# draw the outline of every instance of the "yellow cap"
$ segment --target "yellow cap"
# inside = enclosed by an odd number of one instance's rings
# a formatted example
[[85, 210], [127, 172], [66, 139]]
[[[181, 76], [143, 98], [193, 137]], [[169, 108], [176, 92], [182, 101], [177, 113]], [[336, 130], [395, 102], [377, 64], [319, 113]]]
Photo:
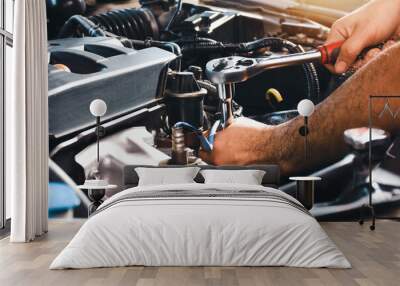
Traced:
[[270, 100], [271, 96], [275, 97], [274, 98], [277, 102], [281, 102], [283, 101], [283, 97], [280, 92], [276, 89], [275, 88], [271, 88], [266, 91], [266, 99], [269, 100]]

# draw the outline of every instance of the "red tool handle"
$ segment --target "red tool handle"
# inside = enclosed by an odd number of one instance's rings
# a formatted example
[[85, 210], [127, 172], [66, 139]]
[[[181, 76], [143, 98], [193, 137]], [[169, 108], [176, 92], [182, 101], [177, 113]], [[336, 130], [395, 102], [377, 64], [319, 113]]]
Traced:
[[335, 64], [336, 61], [339, 55], [341, 46], [343, 45], [344, 41], [339, 41], [330, 44], [319, 46], [318, 49], [320, 51], [321, 55], [321, 63], [324, 64]]

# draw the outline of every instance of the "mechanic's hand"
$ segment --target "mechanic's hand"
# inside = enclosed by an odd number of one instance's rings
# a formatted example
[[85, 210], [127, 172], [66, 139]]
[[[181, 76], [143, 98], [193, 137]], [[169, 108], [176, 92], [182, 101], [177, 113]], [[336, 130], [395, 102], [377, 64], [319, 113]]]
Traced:
[[268, 155], [266, 151], [270, 142], [272, 127], [244, 117], [241, 117], [234, 120], [234, 122], [225, 129], [217, 133], [215, 139], [213, 151], [209, 153], [201, 150], [200, 157], [207, 162], [216, 165], [245, 165], [263, 162]]
[[354, 11], [350, 14], [336, 21], [333, 25], [327, 40], [327, 44], [339, 41], [344, 41], [340, 54], [336, 62], [335, 66], [327, 66], [332, 72], [341, 73], [345, 72], [353, 63], [362, 50], [367, 47], [378, 44], [398, 34], [400, 23], [400, 0], [374, 0]]

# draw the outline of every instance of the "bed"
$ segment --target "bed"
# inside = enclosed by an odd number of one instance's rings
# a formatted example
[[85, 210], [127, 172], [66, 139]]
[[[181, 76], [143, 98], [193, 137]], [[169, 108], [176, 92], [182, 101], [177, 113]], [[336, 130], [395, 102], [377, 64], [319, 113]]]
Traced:
[[73, 239], [51, 264], [50, 269], [110, 267], [141, 265], [148, 266], [272, 266], [350, 268], [350, 264], [343, 254], [330, 239], [319, 224], [297, 200], [276, 188], [279, 183], [279, 167], [272, 165], [267, 166], [223, 167], [201, 166], [201, 169], [256, 169], [265, 171], [262, 180], [262, 185], [251, 185], [232, 183], [204, 183], [201, 174], [197, 175], [194, 183], [153, 185], [149, 186], [138, 186], [137, 166], [127, 166], [124, 171], [125, 190], [107, 199], [85, 223]]

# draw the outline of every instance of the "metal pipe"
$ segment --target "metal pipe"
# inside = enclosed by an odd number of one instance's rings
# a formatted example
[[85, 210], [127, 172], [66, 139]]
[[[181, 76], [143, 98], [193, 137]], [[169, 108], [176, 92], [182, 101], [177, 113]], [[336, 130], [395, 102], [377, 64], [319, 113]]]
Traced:
[[221, 124], [222, 128], [225, 128], [227, 124], [227, 115], [228, 107], [226, 101], [227, 96], [226, 93], [226, 89], [225, 84], [222, 83], [217, 85], [218, 95], [221, 101], [221, 106], [222, 118]]
[[223, 128], [232, 123], [233, 119], [232, 100], [233, 100], [234, 92], [234, 85], [233, 83], [225, 85], [225, 89], [226, 93], [224, 102], [226, 114], [225, 112], [225, 125]]

